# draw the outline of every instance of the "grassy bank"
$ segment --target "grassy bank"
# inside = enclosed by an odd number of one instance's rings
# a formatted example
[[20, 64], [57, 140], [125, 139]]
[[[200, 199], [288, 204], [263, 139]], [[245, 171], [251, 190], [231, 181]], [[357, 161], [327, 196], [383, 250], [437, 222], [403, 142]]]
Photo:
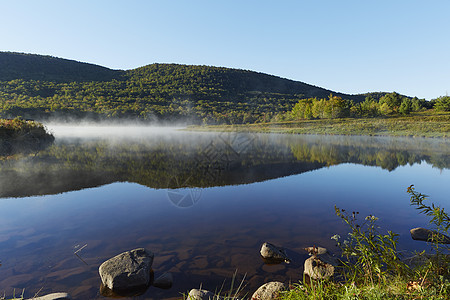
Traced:
[[398, 116], [371, 118], [351, 118], [329, 119], [306, 120], [282, 122], [275, 122], [241, 125], [194, 126], [189, 128], [190, 130], [201, 131], [242, 131], [280, 133], [307, 134], [351, 135], [397, 136], [431, 137], [450, 138], [450, 112], [435, 112], [427, 111], [415, 113], [407, 116]]

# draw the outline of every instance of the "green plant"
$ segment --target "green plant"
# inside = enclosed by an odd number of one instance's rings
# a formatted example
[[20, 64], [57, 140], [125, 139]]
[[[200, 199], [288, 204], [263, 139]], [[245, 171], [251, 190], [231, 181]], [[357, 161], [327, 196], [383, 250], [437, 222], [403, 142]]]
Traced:
[[433, 231], [431, 242], [432, 249], [435, 251], [434, 255], [427, 255], [423, 252], [418, 255], [424, 262], [415, 269], [416, 273], [422, 285], [426, 284], [431, 288], [444, 292], [448, 295], [450, 295], [450, 258], [448, 252], [449, 246], [442, 243], [445, 234], [447, 234], [450, 227], [450, 217], [445, 211], [445, 209], [432, 203], [429, 205], [423, 202], [427, 200], [428, 196], [416, 191], [413, 185], [410, 185], [407, 190], [411, 197], [410, 200], [410, 204], [416, 207], [417, 210], [431, 218], [429, 222], [432, 227]]
[[[432, 219], [428, 222], [435, 227], [434, 229], [439, 233], [447, 233], [450, 228], [450, 216], [446, 213], [444, 208], [437, 206], [433, 203], [429, 205], [424, 204], [424, 202], [428, 196], [415, 191], [414, 185], [412, 185], [407, 188], [407, 192], [411, 195], [410, 201], [412, 205], [417, 207], [415, 208]], [[437, 238], [432, 241], [439, 243], [439, 241]]]
[[388, 230], [387, 234], [379, 234], [376, 222], [378, 218], [372, 215], [367, 216], [361, 224], [358, 220], [359, 212], [347, 213], [344, 209], [340, 209], [335, 206], [335, 214], [350, 226], [349, 238], [341, 242], [337, 234], [331, 238], [336, 240], [342, 252], [342, 257], [346, 258], [341, 260], [343, 265], [342, 272], [346, 281], [361, 284], [372, 284], [385, 283], [389, 276], [402, 274], [407, 270], [407, 266], [400, 259], [399, 253], [397, 252], [398, 234]]
[[0, 296], [0, 300], [16, 300], [20, 300], [24, 299], [24, 295], [25, 289], [23, 289], [21, 295], [19, 297], [21, 298], [16, 298], [15, 291], [15, 290], [14, 288], [13, 294], [13, 298], [9, 298], [7, 299], [6, 296], [6, 292], [1, 298]]
[[406, 283], [398, 277], [386, 283], [381, 283], [377, 285], [357, 285], [352, 282], [335, 283], [330, 281], [326, 282], [316, 282], [315, 287], [308, 285], [297, 284], [293, 285], [292, 289], [283, 293], [280, 299], [285, 300], [331, 300], [335, 299], [344, 300], [354, 300], [365, 299], [369, 300], [406, 299], [433, 299], [433, 294], [426, 291], [420, 291], [408, 292]]

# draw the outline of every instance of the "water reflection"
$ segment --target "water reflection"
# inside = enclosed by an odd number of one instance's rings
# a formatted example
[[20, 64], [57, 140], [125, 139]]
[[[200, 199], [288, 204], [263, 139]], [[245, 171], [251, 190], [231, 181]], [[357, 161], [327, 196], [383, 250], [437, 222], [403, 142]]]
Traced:
[[52, 194], [93, 187], [115, 182], [133, 182], [153, 188], [164, 189], [187, 189], [167, 193], [171, 202], [180, 207], [186, 207], [194, 204], [200, 199], [198, 188], [252, 183], [294, 174], [298, 174], [328, 166], [349, 163], [380, 167], [392, 171], [399, 166], [410, 165], [424, 161], [439, 169], [447, 169], [450, 165], [450, 141], [439, 139], [434, 140], [426, 139], [310, 136], [274, 135], [243, 133], [200, 134], [196, 133], [169, 131], [157, 134], [144, 135], [142, 129], [138, 135], [129, 135], [117, 140], [104, 135], [86, 139], [62, 137], [57, 139], [55, 144], [35, 155], [0, 161], [0, 197], [17, 197]]

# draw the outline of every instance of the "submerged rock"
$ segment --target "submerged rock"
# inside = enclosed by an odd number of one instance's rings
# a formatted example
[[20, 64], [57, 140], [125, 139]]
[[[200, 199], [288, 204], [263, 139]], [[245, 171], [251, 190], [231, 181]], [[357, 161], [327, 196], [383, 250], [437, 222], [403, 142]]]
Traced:
[[277, 264], [283, 262], [290, 263], [291, 261], [286, 254], [285, 249], [276, 246], [270, 243], [265, 242], [262, 246], [260, 252], [261, 256], [266, 264]]
[[280, 292], [285, 291], [289, 288], [288, 287], [287, 285], [281, 282], [270, 282], [263, 285], [257, 289], [254, 293], [251, 298], [251, 300], [269, 300], [278, 299]]
[[200, 289], [192, 289], [189, 293], [187, 299], [192, 300], [213, 300], [215, 296], [214, 293], [211, 292], [206, 290]]
[[162, 289], [169, 289], [172, 287], [173, 283], [173, 277], [171, 273], [165, 273], [163, 274], [154, 280], [153, 285], [154, 287]]
[[433, 242], [434, 237], [435, 241], [434, 242], [438, 242], [440, 244], [450, 244], [450, 237], [447, 236], [441, 233], [427, 229], [418, 227], [420, 228], [414, 228], [410, 230], [411, 236], [413, 240], [416, 240], [429, 242]]
[[322, 247], [319, 247], [314, 246], [310, 247], [307, 247], [303, 249], [308, 252], [311, 255], [321, 255], [327, 253], [327, 249]]
[[124, 294], [133, 293], [133, 290], [141, 290], [149, 286], [152, 282], [152, 275], [151, 266], [153, 262], [154, 254], [150, 251], [143, 248], [140, 248], [122, 253], [102, 263], [99, 268], [99, 272], [103, 285], [115, 293]]
[[[426, 265], [427, 264], [431, 262], [435, 262], [437, 258], [435, 254], [427, 253], [423, 253], [423, 252], [414, 255], [410, 257], [403, 259], [403, 263], [404, 262], [409, 266], [413, 268]], [[450, 260], [450, 254], [442, 254], [442, 258], [441, 256], [442, 261]]]
[[105, 297], [112, 298], [122, 298], [126, 297], [129, 298], [138, 297], [142, 295], [147, 291], [150, 286], [151, 285], [144, 286], [140, 286], [122, 290], [114, 290], [114, 291], [110, 289], [102, 283], [100, 286], [100, 294]]

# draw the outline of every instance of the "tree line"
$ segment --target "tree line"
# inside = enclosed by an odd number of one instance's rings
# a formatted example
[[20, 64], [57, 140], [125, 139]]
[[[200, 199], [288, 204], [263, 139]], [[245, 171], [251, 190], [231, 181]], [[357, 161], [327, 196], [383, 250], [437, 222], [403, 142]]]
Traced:
[[368, 117], [375, 117], [395, 115], [408, 115], [413, 112], [417, 112], [435, 108], [436, 111], [450, 111], [450, 97], [446, 96], [440, 97], [431, 101], [427, 101], [423, 99], [418, 99], [417, 97], [411, 98], [392, 92], [379, 97], [378, 99], [369, 94], [363, 102], [356, 102], [331, 95], [327, 98], [312, 98], [302, 99], [297, 102], [292, 109], [284, 114], [278, 116], [278, 120], [294, 120], [317, 119], [327, 119], [353, 117], [353, 118]]

